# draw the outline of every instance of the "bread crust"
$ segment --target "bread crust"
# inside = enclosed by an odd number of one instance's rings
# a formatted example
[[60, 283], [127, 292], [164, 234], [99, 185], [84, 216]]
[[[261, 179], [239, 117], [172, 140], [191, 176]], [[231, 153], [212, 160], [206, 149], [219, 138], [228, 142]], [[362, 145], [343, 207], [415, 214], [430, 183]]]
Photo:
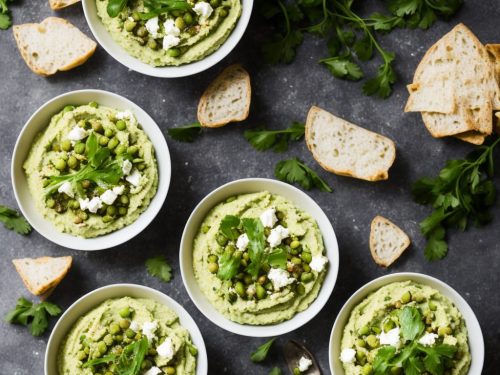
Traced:
[[350, 177], [372, 182], [383, 180], [387, 180], [389, 176], [388, 171], [394, 163], [396, 156], [396, 147], [394, 142], [390, 139], [379, 134], [363, 128], [363, 129], [379, 138], [389, 142], [390, 145], [394, 150], [392, 159], [387, 170], [382, 170], [375, 174], [367, 177], [362, 177], [358, 176], [351, 170], [346, 170], [336, 169], [323, 163], [314, 151], [311, 136], [314, 119], [317, 113], [325, 110], [313, 105], [310, 109], [307, 116], [305, 127], [305, 138], [306, 144], [313, 157], [320, 166], [327, 171], [338, 175]]
[[[370, 237], [369, 241], [370, 251], [373, 258], [376, 263], [380, 266], [384, 267], [388, 267], [394, 263], [404, 252], [408, 248], [411, 243], [409, 236], [400, 228], [395, 224], [388, 219], [378, 215], [371, 221], [370, 232]], [[376, 247], [375, 228], [378, 222], [387, 224], [393, 226], [399, 230], [401, 235], [404, 236], [404, 243], [403, 247], [393, 254], [393, 255], [390, 259], [386, 260], [381, 259], [376, 252]]]
[[[200, 98], [197, 111], [197, 118], [202, 127], [212, 128], [216, 128], [224, 126], [232, 122], [239, 122], [245, 120], [249, 116], [251, 100], [251, 82], [249, 73], [245, 70], [241, 64], [234, 64], [225, 68], [209, 85], [205, 90]], [[239, 69], [244, 75], [245, 84], [246, 88], [246, 92], [248, 99], [245, 105], [245, 111], [241, 117], [232, 118], [228, 118], [215, 122], [211, 122], [203, 116], [209, 100], [210, 94], [216, 89], [220, 82], [224, 81], [230, 73]]]
[[51, 8], [51, 9], [56, 10], [62, 9], [69, 6], [74, 4], [78, 2], [80, 2], [80, 0], [49, 0], [49, 4]]

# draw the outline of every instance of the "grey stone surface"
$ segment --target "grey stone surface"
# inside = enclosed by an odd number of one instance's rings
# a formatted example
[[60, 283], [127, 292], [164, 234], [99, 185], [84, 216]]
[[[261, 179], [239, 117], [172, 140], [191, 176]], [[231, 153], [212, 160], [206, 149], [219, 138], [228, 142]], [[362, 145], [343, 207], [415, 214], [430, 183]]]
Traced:
[[[453, 139], [439, 140], [430, 137], [417, 114], [403, 114], [403, 107], [407, 96], [404, 84], [409, 82], [419, 60], [430, 45], [460, 20], [469, 26], [483, 42], [499, 42], [498, 23], [500, 12], [498, 0], [469, 1], [450, 22], [438, 22], [430, 31], [400, 30], [380, 38], [382, 44], [398, 54], [396, 68], [399, 79], [393, 94], [387, 101], [365, 96], [360, 91], [361, 84], [336, 80], [316, 62], [325, 49], [322, 41], [308, 37], [292, 65], [272, 67], [260, 63], [258, 42], [265, 29], [255, 14], [243, 39], [234, 51], [216, 67], [192, 77], [171, 80], [151, 78], [130, 71], [112, 59], [101, 47], [83, 67], [48, 78], [38, 77], [26, 68], [16, 48], [11, 31], [0, 32], [0, 63], [2, 79], [0, 89], [0, 203], [16, 207], [10, 181], [11, 154], [17, 137], [24, 123], [39, 106], [56, 95], [76, 89], [93, 88], [103, 89], [123, 95], [144, 108], [157, 122], [165, 134], [168, 128], [195, 120], [197, 101], [203, 89], [218, 71], [233, 62], [242, 62], [251, 73], [254, 93], [250, 120], [206, 133], [194, 144], [183, 144], [167, 139], [171, 151], [173, 173], [170, 190], [164, 207], [150, 226], [136, 238], [117, 248], [100, 252], [71, 251], [53, 244], [36, 233], [23, 237], [0, 227], [1, 251], [0, 312], [2, 316], [14, 306], [17, 297], [28, 294], [11, 263], [11, 258], [68, 255], [74, 256], [74, 267], [50, 299], [66, 308], [82, 295], [98, 287], [118, 282], [131, 282], [153, 287], [173, 297], [191, 313], [203, 333], [208, 351], [211, 374], [265, 374], [275, 364], [285, 368], [280, 349], [285, 341], [293, 338], [304, 342], [317, 357], [324, 373], [328, 373], [328, 339], [335, 317], [342, 305], [355, 290], [372, 279], [392, 272], [409, 271], [426, 273], [447, 282], [467, 300], [479, 318], [486, 343], [485, 374], [497, 374], [500, 367], [499, 286], [500, 249], [498, 233], [500, 210], [498, 206], [492, 211], [496, 218], [490, 226], [462, 233], [452, 231], [449, 256], [441, 262], [429, 263], [423, 257], [424, 242], [417, 224], [430, 210], [413, 203], [410, 194], [411, 183], [423, 175], [435, 175], [447, 159], [463, 157], [472, 147]], [[279, 338], [270, 358], [261, 366], [249, 361], [249, 352], [264, 341], [230, 334], [207, 321], [191, 302], [183, 286], [178, 265], [178, 250], [182, 229], [192, 209], [210, 191], [226, 182], [245, 177], [273, 177], [274, 164], [280, 159], [298, 155], [336, 189], [332, 194], [313, 191], [309, 193], [320, 205], [331, 220], [338, 238], [340, 250], [340, 271], [335, 289], [327, 305], [317, 317], [301, 329]], [[369, 183], [332, 175], [320, 170], [302, 142], [294, 145], [284, 155], [255, 152], [242, 136], [243, 130], [253, 124], [264, 124], [276, 128], [284, 127], [294, 120], [303, 121], [311, 104], [317, 104], [349, 120], [395, 139], [399, 154], [387, 182]], [[0, 374], [42, 374], [44, 352], [48, 337], [32, 338], [24, 327], [8, 325], [2, 321], [0, 325]], [[397, 222], [412, 238], [413, 246], [390, 270], [379, 269], [369, 255], [368, 240], [370, 220], [379, 213]], [[37, 22], [53, 13], [44, 0], [34, 2], [23, 1], [12, 7], [16, 23]], [[174, 281], [164, 285], [148, 275], [144, 265], [145, 258], [164, 253], [174, 268]], [[90, 35], [80, 5], [57, 12]]]

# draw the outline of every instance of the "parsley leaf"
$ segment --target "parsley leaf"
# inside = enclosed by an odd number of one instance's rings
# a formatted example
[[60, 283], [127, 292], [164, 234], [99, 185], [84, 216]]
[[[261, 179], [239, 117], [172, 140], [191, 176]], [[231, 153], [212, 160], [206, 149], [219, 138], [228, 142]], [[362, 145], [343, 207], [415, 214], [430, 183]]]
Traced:
[[21, 296], [16, 303], [16, 307], [7, 314], [5, 318], [5, 321], [12, 324], [18, 324], [26, 326], [29, 326], [30, 333], [34, 336], [40, 336], [45, 332], [49, 324], [49, 318], [50, 316], [54, 317], [60, 315], [61, 309], [56, 305], [47, 301], [42, 302], [38, 304], [34, 304]]
[[424, 254], [426, 258], [431, 261], [441, 259], [446, 256], [448, 248], [446, 237], [447, 228], [454, 227], [462, 231], [467, 229], [469, 221], [479, 225], [487, 223], [490, 219], [489, 208], [495, 203], [496, 189], [493, 183], [494, 164], [493, 153], [500, 140], [498, 138], [488, 145], [480, 146], [465, 159], [455, 160], [449, 160], [436, 178], [425, 177], [415, 182], [412, 189], [413, 198], [417, 203], [433, 206], [433, 212], [420, 223], [421, 232], [426, 237], [427, 242]]
[[269, 375], [282, 375], [282, 371], [281, 369], [277, 367], [273, 367], [269, 373]]
[[352, 61], [350, 55], [346, 56], [339, 56], [322, 59], [321, 58], [320, 62], [326, 65], [329, 70], [335, 77], [355, 81], [362, 79], [364, 75], [359, 65]]
[[233, 252], [230, 248], [226, 248], [223, 253], [219, 260], [219, 267], [217, 277], [222, 280], [231, 280], [238, 273], [241, 261], [241, 257], [242, 255], [240, 251]]
[[267, 262], [270, 266], [279, 268], [286, 269], [287, 265], [287, 250], [281, 247], [278, 247], [273, 251], [268, 254], [267, 258]]
[[161, 281], [168, 282], [172, 279], [172, 272], [171, 274], [172, 268], [167, 262], [164, 256], [159, 256], [151, 258], [147, 259], [145, 263], [147, 268], [148, 273], [152, 276], [159, 278]]
[[327, 183], [323, 180], [311, 169], [304, 164], [297, 158], [291, 158], [293, 159], [284, 160], [277, 163], [275, 170], [275, 176], [280, 180], [292, 184], [297, 183], [305, 189], [309, 190], [313, 187], [315, 187], [322, 191], [328, 192], [332, 192], [332, 190]]
[[248, 249], [249, 256], [251, 262], [247, 268], [247, 272], [252, 276], [257, 277], [263, 263], [264, 259], [264, 250], [266, 245], [265, 238], [264, 227], [260, 219], [244, 218], [242, 222], [244, 230], [247, 235], [249, 240]]
[[244, 137], [256, 150], [261, 151], [267, 150], [272, 148], [275, 152], [283, 152], [287, 150], [290, 141], [298, 141], [304, 136], [305, 130], [305, 126], [303, 123], [293, 122], [291, 126], [282, 130], [268, 130], [264, 129], [248, 130], [244, 132]]
[[18, 212], [5, 206], [0, 205], [0, 222], [3, 222], [5, 227], [10, 230], [13, 230], [19, 234], [25, 235], [31, 232], [32, 228], [25, 218], [21, 216]]
[[239, 233], [237, 229], [237, 228], [240, 224], [240, 220], [237, 216], [231, 215], [226, 215], [221, 221], [219, 228], [219, 231], [227, 238], [231, 240], [235, 240], [239, 237]]
[[141, 366], [148, 351], [149, 345], [147, 337], [143, 336], [139, 341], [136, 341], [130, 344], [123, 349], [122, 353], [118, 359], [116, 368], [119, 375], [137, 375], [141, 370]]
[[175, 140], [182, 142], [186, 142], [190, 143], [194, 141], [201, 133], [201, 125], [198, 121], [181, 127], [171, 128], [167, 130], [169, 136]]
[[401, 326], [401, 333], [403, 337], [406, 341], [413, 341], [417, 337], [421, 335], [425, 328], [421, 315], [417, 308], [409, 306], [405, 306], [401, 311], [399, 315], [399, 319]]
[[273, 338], [257, 348], [251, 355], [251, 357], [250, 357], [252, 361], [257, 363], [261, 362], [265, 360], [271, 347], [276, 339], [277, 338]]
[[9, 28], [12, 24], [12, 19], [10, 10], [8, 8], [8, 4], [13, 2], [13, 0], [0, 0], [0, 29], [5, 30]]

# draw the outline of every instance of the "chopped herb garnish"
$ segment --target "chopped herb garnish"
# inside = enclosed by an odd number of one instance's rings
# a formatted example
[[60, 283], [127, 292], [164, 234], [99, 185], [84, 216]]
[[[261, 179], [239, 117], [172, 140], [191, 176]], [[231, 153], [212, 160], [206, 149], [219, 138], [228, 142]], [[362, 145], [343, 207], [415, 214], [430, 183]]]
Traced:
[[19, 234], [25, 235], [31, 232], [31, 227], [24, 217], [20, 215], [17, 211], [2, 205], [0, 205], [0, 222], [2, 222], [7, 229], [13, 230]]
[[167, 262], [164, 256], [158, 256], [156, 257], [150, 258], [146, 260], [146, 265], [148, 273], [153, 276], [156, 277], [165, 282], [169, 282], [172, 278], [171, 267]]
[[186, 142], [190, 143], [194, 141], [201, 133], [201, 125], [198, 121], [190, 124], [176, 128], [172, 128], [168, 129], [168, 135], [175, 140], [182, 142]]
[[292, 184], [297, 183], [305, 189], [309, 190], [314, 187], [326, 192], [332, 192], [332, 190], [326, 182], [322, 179], [311, 169], [296, 158], [281, 161], [276, 165], [275, 172], [275, 176], [280, 180]]
[[304, 124], [297, 122], [293, 122], [291, 126], [282, 130], [272, 130], [262, 129], [248, 130], [244, 132], [244, 136], [256, 150], [261, 151], [272, 149], [276, 152], [283, 152], [287, 150], [290, 141], [298, 141], [304, 136], [305, 128]]
[[252, 353], [250, 357], [252, 361], [257, 363], [265, 360], [268, 354], [268, 353], [276, 339], [275, 337], [257, 348], [257, 350]]
[[56, 305], [47, 301], [42, 302], [38, 304], [34, 304], [21, 296], [17, 301], [16, 307], [7, 314], [5, 318], [5, 321], [12, 324], [18, 324], [26, 326], [29, 326], [30, 333], [34, 336], [40, 336], [45, 332], [49, 324], [49, 317], [54, 317], [61, 314], [61, 309]]

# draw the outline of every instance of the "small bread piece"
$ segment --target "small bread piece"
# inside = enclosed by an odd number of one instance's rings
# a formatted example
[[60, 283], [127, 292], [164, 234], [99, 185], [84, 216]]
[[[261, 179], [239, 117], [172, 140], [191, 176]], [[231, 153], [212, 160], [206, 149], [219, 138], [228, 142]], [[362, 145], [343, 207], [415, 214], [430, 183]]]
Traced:
[[455, 74], [451, 74], [445, 78], [424, 84], [418, 82], [408, 85], [407, 89], [411, 93], [404, 110], [406, 112], [423, 112], [421, 111], [443, 113], [447, 114], [455, 112], [456, 108], [456, 101], [454, 85]]
[[487, 137], [483, 134], [478, 132], [473, 131], [467, 132], [459, 134], [453, 136], [463, 141], [476, 145], [482, 145]]
[[396, 151], [394, 142], [390, 139], [348, 122], [314, 105], [308, 113], [305, 131], [305, 137], [307, 145], [317, 162], [327, 171], [340, 175], [349, 176], [369, 181], [384, 180], [388, 178], [388, 171], [395, 159]]
[[79, 2], [81, 1], [79, 0], [49, 0], [49, 4], [52, 10], [58, 10]]
[[410, 244], [410, 239], [406, 233], [389, 220], [381, 216], [376, 216], [372, 221], [370, 235], [370, 248], [373, 259], [379, 266], [387, 267], [394, 263], [409, 246]]
[[500, 85], [500, 44], [486, 44], [485, 47], [489, 55], [490, 59], [493, 64], [495, 69], [495, 73], [497, 81]]
[[67, 71], [84, 63], [94, 52], [96, 48], [96, 43], [85, 35], [77, 28], [67, 21], [63, 19], [55, 17], [49, 17], [39, 24], [33, 24], [14, 25], [13, 30], [14, 36], [19, 50], [23, 58], [30, 69], [37, 74], [44, 76], [55, 74], [58, 71]]
[[247, 71], [239, 64], [235, 64], [230, 66], [223, 70], [219, 76], [207, 87], [200, 99], [197, 114], [198, 120], [203, 127], [215, 128], [223, 126], [231, 122], [237, 122], [245, 120], [249, 114], [251, 99], [251, 90], [250, 77]]
[[12, 261], [17, 271], [21, 277], [28, 290], [34, 295], [41, 296], [46, 298], [68, 273], [72, 263], [72, 256], [65, 256], [63, 257], [43, 257], [35, 259], [31, 258], [15, 259]]

